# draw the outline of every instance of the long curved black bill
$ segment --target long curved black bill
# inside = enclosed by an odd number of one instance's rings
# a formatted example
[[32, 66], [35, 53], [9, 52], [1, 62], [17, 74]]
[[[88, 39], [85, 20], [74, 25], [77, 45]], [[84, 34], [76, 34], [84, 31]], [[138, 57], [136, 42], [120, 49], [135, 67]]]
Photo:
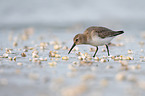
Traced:
[[76, 45], [75, 43], [74, 43], [68, 53], [69, 54]]

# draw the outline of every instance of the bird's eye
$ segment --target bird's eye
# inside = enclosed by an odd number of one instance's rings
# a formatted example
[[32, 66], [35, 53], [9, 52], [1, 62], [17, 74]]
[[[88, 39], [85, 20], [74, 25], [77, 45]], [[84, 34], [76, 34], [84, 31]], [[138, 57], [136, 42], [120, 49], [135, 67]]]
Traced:
[[78, 39], [75, 40], [78, 41]]

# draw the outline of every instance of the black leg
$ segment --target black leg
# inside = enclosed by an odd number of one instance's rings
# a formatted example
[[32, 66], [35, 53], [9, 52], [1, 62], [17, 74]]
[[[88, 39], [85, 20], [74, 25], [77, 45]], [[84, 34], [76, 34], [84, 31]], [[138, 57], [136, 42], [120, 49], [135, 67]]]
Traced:
[[96, 46], [96, 50], [93, 56], [94, 58], [98, 50], [98, 46]]
[[108, 45], [106, 45], [107, 50], [108, 54], [109, 57], [110, 55]]

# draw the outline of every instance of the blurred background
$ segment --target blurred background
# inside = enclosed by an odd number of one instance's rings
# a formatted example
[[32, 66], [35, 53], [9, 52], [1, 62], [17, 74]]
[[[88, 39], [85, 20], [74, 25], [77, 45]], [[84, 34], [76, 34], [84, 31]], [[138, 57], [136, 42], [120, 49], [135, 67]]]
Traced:
[[[144, 96], [145, 92], [145, 44], [145, 0], [0, 0], [0, 96]], [[93, 59], [92, 57], [95, 51], [95, 47], [91, 46], [76, 46], [74, 51], [72, 51], [68, 56], [68, 51], [73, 43], [73, 38], [76, 34], [81, 33], [89, 26], [103, 26], [115, 30], [123, 30], [125, 33], [115, 38], [111, 41], [112, 45], [109, 46], [110, 54], [112, 55], [112, 59], [107, 57], [106, 48], [103, 46], [99, 47], [99, 51], [97, 54], [98, 59]], [[86, 54], [88, 54], [88, 61], [86, 58]], [[84, 56], [86, 60], [81, 61]], [[121, 63], [122, 57], [124, 62]], [[65, 61], [61, 57], [66, 58]], [[81, 56], [81, 54], [85, 54]]]
[[144, 23], [145, 15], [145, 11], [144, 13], [145, 5], [145, 1], [143, 0], [114, 0], [62, 0], [9, 0], [11, 1], [4, 0], [0, 0], [0, 28], [13, 28], [28, 27], [33, 26], [31, 27], [48, 28], [63, 28], [73, 26], [84, 26], [86, 27], [94, 25], [97, 26], [105, 26], [117, 29], [119, 28], [120, 29], [124, 28], [129, 29], [136, 29], [145, 30], [144, 26], [145, 22]]

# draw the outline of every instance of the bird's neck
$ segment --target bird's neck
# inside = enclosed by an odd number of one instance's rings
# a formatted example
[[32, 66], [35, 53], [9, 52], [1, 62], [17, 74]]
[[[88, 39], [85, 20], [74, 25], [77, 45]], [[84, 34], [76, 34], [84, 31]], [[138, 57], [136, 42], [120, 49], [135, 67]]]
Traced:
[[82, 44], [87, 44], [88, 39], [87, 41], [87, 35], [83, 34], [82, 35]]

